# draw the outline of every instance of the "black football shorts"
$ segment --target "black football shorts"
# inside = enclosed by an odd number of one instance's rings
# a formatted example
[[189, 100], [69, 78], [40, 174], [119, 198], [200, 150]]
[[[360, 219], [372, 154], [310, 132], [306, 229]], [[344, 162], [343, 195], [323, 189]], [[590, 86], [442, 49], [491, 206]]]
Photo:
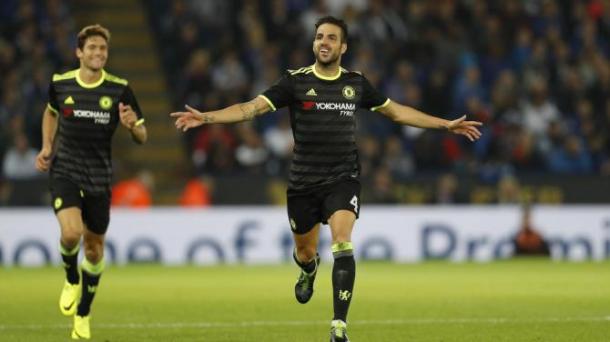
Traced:
[[292, 231], [297, 234], [304, 234], [310, 231], [316, 224], [320, 223], [327, 224], [329, 219], [333, 213], [339, 210], [348, 210], [353, 212], [358, 219], [360, 210], [360, 196], [361, 186], [359, 181], [354, 179], [345, 179], [332, 184], [327, 185], [301, 191], [289, 190], [287, 197], [287, 207], [289, 220]]
[[110, 215], [110, 194], [91, 194], [81, 189], [74, 183], [64, 178], [59, 178], [51, 177], [50, 184], [50, 188], [52, 199], [53, 208], [56, 214], [63, 209], [74, 207], [80, 208], [83, 221], [89, 230], [97, 234], [105, 234], [109, 225]]

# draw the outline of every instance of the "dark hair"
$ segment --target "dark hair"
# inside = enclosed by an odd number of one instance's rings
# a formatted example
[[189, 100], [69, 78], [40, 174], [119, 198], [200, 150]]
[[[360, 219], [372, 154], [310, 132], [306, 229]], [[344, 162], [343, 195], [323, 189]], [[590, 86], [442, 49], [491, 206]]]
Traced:
[[316, 30], [323, 24], [331, 24], [340, 27], [342, 32], [342, 37], [341, 42], [343, 43], [347, 43], [348, 35], [348, 31], [347, 24], [341, 19], [331, 16], [324, 16], [326, 17], [319, 18], [316, 23], [315, 26]]
[[90, 25], [85, 27], [78, 33], [77, 38], [77, 44], [78, 48], [82, 50], [84, 46], [87, 39], [93, 36], [100, 36], [105, 39], [108, 44], [110, 39], [110, 34], [109, 30], [102, 26], [98, 24], [93, 24], [95, 25]]

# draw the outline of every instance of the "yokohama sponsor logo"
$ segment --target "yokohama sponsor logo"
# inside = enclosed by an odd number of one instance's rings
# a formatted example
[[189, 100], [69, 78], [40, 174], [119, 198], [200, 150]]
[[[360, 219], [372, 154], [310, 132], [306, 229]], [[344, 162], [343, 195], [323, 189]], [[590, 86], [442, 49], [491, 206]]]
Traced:
[[95, 124], [108, 124], [110, 120], [110, 113], [108, 112], [99, 111], [81, 110], [74, 110], [74, 116], [78, 118], [87, 118], [94, 119]]
[[347, 103], [325, 102], [315, 103], [317, 111], [318, 110], [341, 110], [352, 111], [356, 110], [356, 106], [355, 103]]

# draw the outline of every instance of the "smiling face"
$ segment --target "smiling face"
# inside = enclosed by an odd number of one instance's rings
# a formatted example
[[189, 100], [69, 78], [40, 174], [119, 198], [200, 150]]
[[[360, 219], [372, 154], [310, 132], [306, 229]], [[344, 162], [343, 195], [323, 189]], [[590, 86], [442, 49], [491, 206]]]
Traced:
[[93, 71], [97, 71], [101, 70], [105, 66], [108, 56], [108, 46], [107, 41], [103, 37], [98, 35], [94, 35], [86, 39], [85, 43], [82, 49], [77, 47], [76, 54], [80, 61], [81, 68], [85, 68], [89, 69]]
[[347, 44], [343, 41], [342, 32], [340, 27], [329, 23], [326, 23], [321, 25], [317, 28], [315, 38], [313, 42], [313, 50], [317, 63], [318, 63], [324, 66], [328, 66], [334, 64], [340, 64], [341, 55], [347, 50]]

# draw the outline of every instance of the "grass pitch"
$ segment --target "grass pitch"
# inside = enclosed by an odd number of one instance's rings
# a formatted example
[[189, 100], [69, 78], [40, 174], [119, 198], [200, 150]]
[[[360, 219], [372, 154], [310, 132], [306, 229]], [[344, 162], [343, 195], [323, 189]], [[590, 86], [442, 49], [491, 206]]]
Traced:
[[[376, 263], [358, 263], [355, 291], [348, 322], [349, 336], [353, 342], [381, 341], [608, 341], [610, 334], [610, 263], [566, 263], [532, 260], [518, 260], [481, 264], [426, 263], [411, 265]], [[297, 274], [295, 265], [261, 266], [176, 267], [146, 266], [109, 267], [104, 274], [92, 310], [92, 341], [308, 341], [328, 341], [329, 322], [333, 315], [329, 264], [321, 268], [316, 284], [316, 291], [310, 303], [301, 306], [294, 298], [293, 287]], [[63, 270], [58, 267], [48, 268], [0, 268], [0, 341], [68, 341], [71, 319], [60, 315], [57, 302], [63, 279]]]

